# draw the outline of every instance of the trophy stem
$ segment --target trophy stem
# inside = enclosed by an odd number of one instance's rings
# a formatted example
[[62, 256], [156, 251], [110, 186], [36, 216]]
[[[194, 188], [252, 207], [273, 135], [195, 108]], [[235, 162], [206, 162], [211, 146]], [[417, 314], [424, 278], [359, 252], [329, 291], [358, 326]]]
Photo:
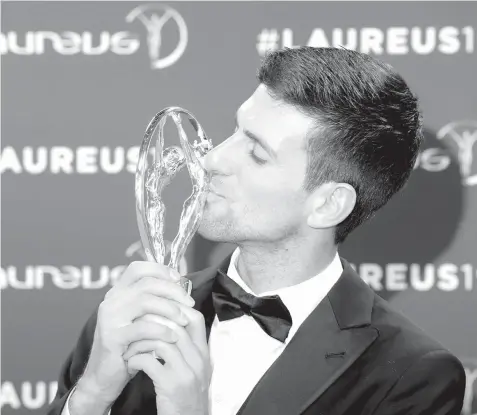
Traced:
[[[193, 193], [184, 203], [179, 225], [179, 230], [171, 246], [171, 253], [168, 266], [179, 272], [179, 263], [199, 225], [208, 192], [209, 177], [202, 164], [200, 158], [212, 149], [212, 143], [206, 136], [201, 126], [191, 113], [179, 107], [168, 107], [156, 114], [147, 127], [141, 147], [136, 172], [135, 190], [136, 194], [136, 210], [139, 229], [142, 243], [149, 261], [164, 263], [165, 249], [163, 235], [164, 227], [165, 207], [162, 200], [162, 191], [168, 185], [179, 170], [186, 164], [192, 183]], [[168, 115], [172, 118], [178, 130], [181, 148], [174, 147], [164, 150], [164, 128]], [[179, 114], [185, 114], [201, 141], [195, 141], [192, 147], [182, 125], [182, 121]], [[151, 168], [147, 168], [147, 159], [153, 134], [158, 128], [157, 140], [155, 144], [154, 161]], [[183, 276], [179, 283], [190, 295], [192, 288], [192, 282]]]

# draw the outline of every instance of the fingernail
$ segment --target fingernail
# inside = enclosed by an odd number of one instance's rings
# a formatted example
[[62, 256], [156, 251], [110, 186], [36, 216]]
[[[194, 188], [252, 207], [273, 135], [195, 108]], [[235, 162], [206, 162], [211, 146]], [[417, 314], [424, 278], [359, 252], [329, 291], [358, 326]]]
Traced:
[[180, 276], [179, 272], [175, 271], [177, 270], [171, 269], [170, 271], [170, 275], [173, 280], [177, 282], [180, 281], [181, 276]]
[[188, 320], [188, 319], [183, 316], [181, 316], [179, 320], [180, 320], [180, 324], [183, 325], [187, 325], [189, 321]]

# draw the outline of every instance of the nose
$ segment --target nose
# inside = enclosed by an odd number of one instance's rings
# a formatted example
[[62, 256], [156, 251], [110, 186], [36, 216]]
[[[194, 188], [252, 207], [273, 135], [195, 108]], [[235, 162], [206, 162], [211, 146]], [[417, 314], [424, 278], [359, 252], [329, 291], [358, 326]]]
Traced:
[[[230, 175], [233, 169], [234, 161], [235, 163], [238, 152], [234, 150], [235, 144], [233, 139], [233, 135], [215, 147], [206, 154], [203, 161], [205, 170], [211, 175]], [[236, 153], [234, 158], [234, 151]]]

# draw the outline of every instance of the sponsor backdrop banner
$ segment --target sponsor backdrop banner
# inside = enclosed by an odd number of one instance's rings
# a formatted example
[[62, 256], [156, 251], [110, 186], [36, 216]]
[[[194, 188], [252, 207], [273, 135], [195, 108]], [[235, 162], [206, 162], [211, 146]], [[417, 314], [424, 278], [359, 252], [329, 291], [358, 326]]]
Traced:
[[[421, 99], [427, 138], [408, 186], [371, 221], [352, 234], [340, 250], [374, 290], [459, 357], [466, 367], [469, 382], [463, 414], [477, 414], [477, 160], [477, 114], [476, 3], [365, 3], [143, 2], [3, 2], [0, 50], [2, 61], [2, 141], [0, 166], [2, 175], [2, 258], [0, 280], [2, 299], [2, 363], [1, 404], [4, 415], [42, 413], [55, 394], [60, 367], [77, 340], [81, 328], [128, 263], [144, 259], [136, 223], [134, 199], [134, 173], [140, 144], [148, 122], [162, 107], [180, 105], [195, 114], [216, 146], [233, 132], [235, 111], [256, 87], [255, 73], [263, 54], [268, 50], [299, 45], [342, 46], [364, 52], [388, 62], [401, 73]], [[217, 244], [195, 236], [181, 265], [182, 273], [199, 270], [219, 260], [234, 248], [229, 244]], [[176, 235], [182, 204], [192, 189], [186, 172], [182, 172], [166, 191], [167, 223], [164, 236], [170, 241]]]

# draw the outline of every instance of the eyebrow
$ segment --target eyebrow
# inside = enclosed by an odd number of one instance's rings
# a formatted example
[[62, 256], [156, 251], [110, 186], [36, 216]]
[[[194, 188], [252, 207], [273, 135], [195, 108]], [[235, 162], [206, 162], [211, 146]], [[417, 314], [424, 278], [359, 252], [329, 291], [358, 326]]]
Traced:
[[[276, 153], [267, 142], [255, 134], [250, 131], [246, 129], [242, 130], [246, 136], [252, 140], [260, 144], [272, 157], [276, 159], [277, 158], [277, 154]], [[238, 117], [236, 113], [235, 118], [235, 122], [238, 127]]]

